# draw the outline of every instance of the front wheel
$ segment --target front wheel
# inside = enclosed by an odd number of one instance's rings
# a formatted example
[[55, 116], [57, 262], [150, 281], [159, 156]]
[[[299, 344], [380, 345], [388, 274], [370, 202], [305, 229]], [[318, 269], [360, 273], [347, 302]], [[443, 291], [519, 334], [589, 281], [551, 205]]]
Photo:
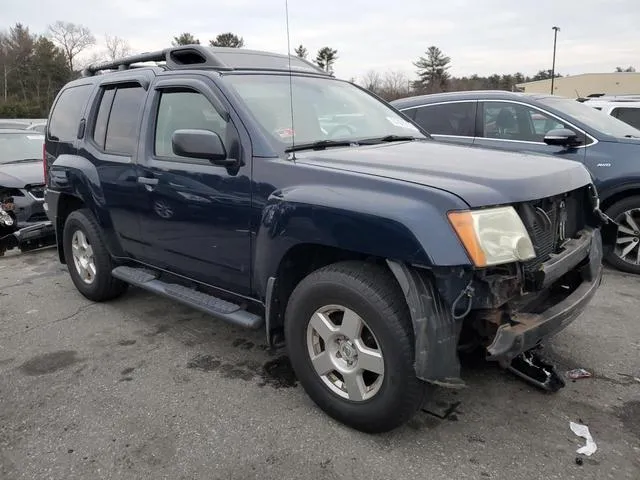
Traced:
[[607, 209], [606, 214], [618, 224], [618, 228], [616, 238], [616, 243], [611, 251], [606, 258], [607, 262], [619, 270], [635, 274], [640, 274], [640, 196], [635, 196], [626, 198], [615, 203]]
[[374, 433], [388, 431], [406, 422], [422, 404], [426, 384], [416, 377], [414, 369], [414, 338], [409, 312], [403, 295], [393, 276], [385, 268], [360, 262], [344, 262], [322, 268], [312, 273], [300, 282], [291, 295], [285, 315], [285, 330], [287, 347], [292, 365], [301, 384], [313, 401], [330, 416], [358, 430]]

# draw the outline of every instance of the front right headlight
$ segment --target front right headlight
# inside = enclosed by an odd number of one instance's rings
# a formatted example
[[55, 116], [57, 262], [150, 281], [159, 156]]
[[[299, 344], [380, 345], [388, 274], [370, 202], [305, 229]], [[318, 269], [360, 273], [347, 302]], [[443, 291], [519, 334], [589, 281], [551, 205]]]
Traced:
[[478, 210], [449, 212], [448, 217], [454, 230], [460, 239], [475, 266], [483, 267], [533, 259], [536, 255], [533, 245], [526, 229], [515, 209], [510, 206]]

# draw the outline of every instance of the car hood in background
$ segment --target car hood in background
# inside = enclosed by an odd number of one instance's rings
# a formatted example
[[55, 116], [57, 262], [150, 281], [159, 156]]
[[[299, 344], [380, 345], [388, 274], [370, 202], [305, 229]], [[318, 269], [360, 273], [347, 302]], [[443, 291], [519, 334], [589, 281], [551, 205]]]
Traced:
[[33, 161], [35, 162], [12, 164], [0, 164], [0, 186], [10, 188], [23, 188], [27, 185], [32, 184], [44, 184], [42, 161]]

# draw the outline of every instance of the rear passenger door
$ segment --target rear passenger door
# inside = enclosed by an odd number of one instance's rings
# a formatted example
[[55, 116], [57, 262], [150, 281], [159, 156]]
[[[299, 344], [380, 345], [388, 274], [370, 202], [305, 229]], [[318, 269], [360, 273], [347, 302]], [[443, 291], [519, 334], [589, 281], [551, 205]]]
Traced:
[[477, 101], [453, 101], [451, 102], [429, 104], [408, 109], [403, 112], [410, 117], [437, 140], [454, 143], [469, 144], [473, 143], [475, 132], [475, 124]]
[[141, 197], [136, 178], [136, 160], [140, 133], [141, 115], [147, 96], [149, 79], [136, 77], [119, 77], [111, 83], [102, 83], [95, 97], [88, 118], [83, 146], [85, 150], [81, 155], [90, 159], [96, 168], [100, 184], [99, 193], [94, 199], [100, 210], [105, 231], [114, 241], [118, 242], [126, 255], [136, 259], [140, 258], [144, 248], [137, 209], [140, 204]]

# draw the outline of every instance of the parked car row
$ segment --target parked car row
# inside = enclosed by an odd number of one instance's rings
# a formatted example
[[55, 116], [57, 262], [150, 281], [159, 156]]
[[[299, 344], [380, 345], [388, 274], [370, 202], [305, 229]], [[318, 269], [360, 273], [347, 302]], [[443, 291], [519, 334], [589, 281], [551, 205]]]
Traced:
[[[503, 91], [471, 91], [427, 95], [400, 99], [390, 103], [440, 141], [489, 149], [537, 153], [580, 162], [587, 167], [598, 190], [602, 209], [619, 225], [616, 247], [606, 256], [609, 263], [621, 270], [640, 274], [640, 150], [640, 131], [630, 125], [575, 100], [550, 95], [515, 93]], [[534, 167], [529, 173], [533, 179], [537, 173]]]

